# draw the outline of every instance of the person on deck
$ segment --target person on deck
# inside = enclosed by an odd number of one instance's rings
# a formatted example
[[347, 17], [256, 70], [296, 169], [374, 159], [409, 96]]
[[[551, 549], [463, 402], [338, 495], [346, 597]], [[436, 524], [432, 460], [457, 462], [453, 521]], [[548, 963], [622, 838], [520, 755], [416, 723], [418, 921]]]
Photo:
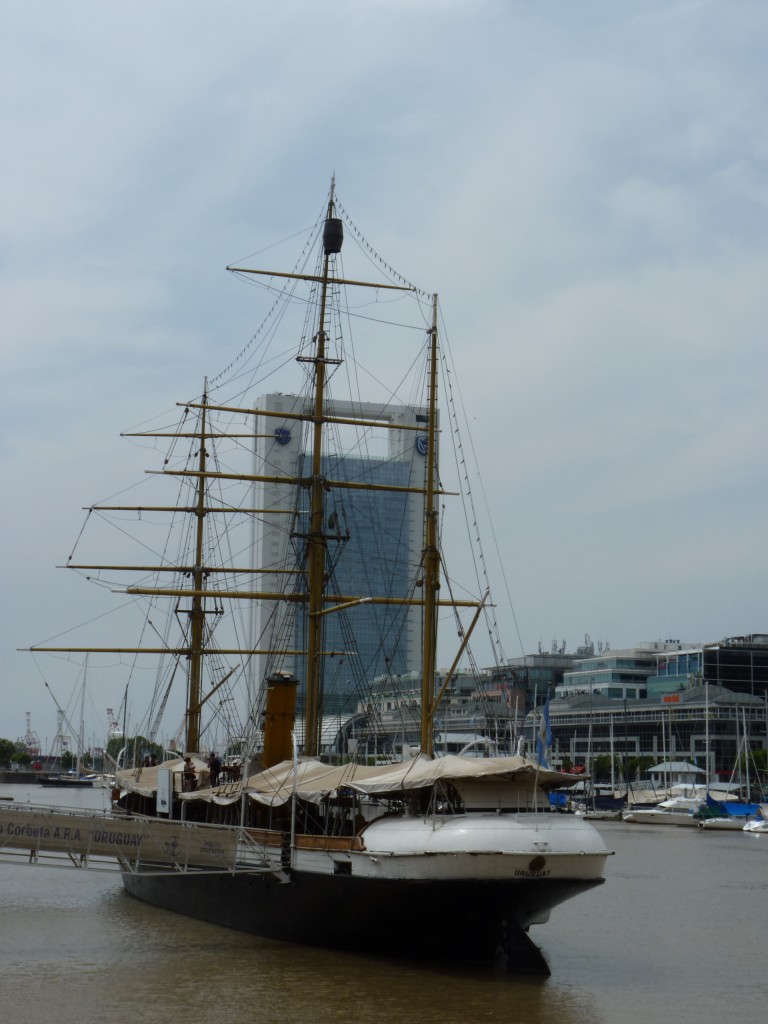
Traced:
[[215, 751], [209, 755], [208, 763], [210, 778], [210, 787], [215, 789], [219, 784], [219, 778], [221, 771], [222, 764]]
[[195, 768], [192, 762], [191, 757], [187, 756], [184, 760], [183, 777], [183, 790], [188, 792], [193, 791], [197, 788], [197, 780]]

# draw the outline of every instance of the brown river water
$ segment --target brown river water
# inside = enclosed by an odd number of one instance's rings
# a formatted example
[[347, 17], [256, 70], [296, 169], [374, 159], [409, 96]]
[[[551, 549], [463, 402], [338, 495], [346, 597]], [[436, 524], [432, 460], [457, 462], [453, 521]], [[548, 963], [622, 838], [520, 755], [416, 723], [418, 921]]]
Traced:
[[[606, 823], [597, 824], [614, 856], [608, 862], [606, 884], [554, 910], [551, 921], [530, 931], [552, 966], [551, 978], [501, 977], [453, 967], [445, 969], [282, 944], [209, 925], [146, 906], [124, 895], [118, 873], [0, 863], [0, 1015], [11, 1024], [119, 1022], [166, 1024], [323, 1024], [342, 1021], [351, 1024], [457, 1024], [502, 1021], [514, 1024], [703, 1024], [764, 1019], [768, 1002], [768, 835]], [[0, 787], [0, 796], [13, 795], [15, 802], [105, 808], [107, 793], [99, 789], [63, 792], [22, 785]], [[415, 920], [402, 922], [404, 930], [429, 927]]]

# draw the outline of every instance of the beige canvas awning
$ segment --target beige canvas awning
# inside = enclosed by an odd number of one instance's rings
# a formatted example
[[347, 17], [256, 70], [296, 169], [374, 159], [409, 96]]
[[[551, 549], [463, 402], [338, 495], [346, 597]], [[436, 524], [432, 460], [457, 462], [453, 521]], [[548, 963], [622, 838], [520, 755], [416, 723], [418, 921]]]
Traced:
[[[395, 797], [409, 791], [430, 787], [440, 780], [454, 782], [458, 787], [483, 782], [520, 791], [572, 786], [580, 777], [540, 768], [533, 762], [521, 757], [476, 758], [452, 755], [431, 759], [421, 756], [409, 761], [377, 766], [350, 764], [338, 766], [324, 764], [314, 759], [286, 761], [249, 777], [242, 788], [235, 786], [215, 790], [203, 789], [175, 794], [183, 800], [203, 800], [227, 805], [240, 799], [243, 791], [251, 799], [267, 806], [280, 806], [291, 799], [295, 790], [298, 799], [318, 804], [341, 789], [348, 788], [365, 795]], [[151, 798], [156, 793], [158, 768], [119, 772], [117, 777], [120, 787]], [[162, 765], [179, 774], [183, 771], [183, 758]], [[207, 770], [205, 761], [192, 757], [197, 771]]]
[[[521, 757], [473, 758], [450, 755], [433, 759], [419, 757], [405, 762], [373, 767], [357, 765], [331, 766], [313, 760], [299, 761], [295, 774], [295, 789], [298, 798], [316, 803], [342, 788], [350, 788], [361, 794], [380, 796], [388, 795], [397, 796], [406, 792], [431, 786], [440, 780], [457, 782], [478, 780], [491, 781], [521, 790], [544, 789], [572, 785], [577, 777], [539, 768], [536, 764]], [[294, 792], [294, 763], [288, 760], [248, 779], [246, 791], [251, 798], [267, 805], [275, 806], [287, 802]]]
[[245, 789], [251, 799], [269, 806], [277, 806], [290, 800], [295, 789], [297, 798], [317, 804], [343, 787], [352, 787], [355, 780], [361, 780], [380, 772], [381, 768], [349, 764], [341, 766], [326, 765], [316, 760], [300, 760], [294, 768], [294, 762], [286, 761], [250, 777], [247, 781]]
[[546, 789], [573, 784], [576, 779], [572, 776], [541, 768], [537, 764], [521, 757], [472, 758], [455, 755], [449, 755], [432, 759], [419, 757], [411, 761], [380, 768], [378, 774], [357, 780], [351, 785], [359, 792], [374, 795], [419, 789], [431, 786], [440, 780], [456, 782], [478, 780], [507, 783], [521, 789], [540, 787]]

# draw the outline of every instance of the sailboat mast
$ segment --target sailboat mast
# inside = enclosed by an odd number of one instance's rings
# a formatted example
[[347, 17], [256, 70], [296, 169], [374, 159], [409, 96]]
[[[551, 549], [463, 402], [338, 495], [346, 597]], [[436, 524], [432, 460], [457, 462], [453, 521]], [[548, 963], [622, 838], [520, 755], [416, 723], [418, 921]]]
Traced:
[[199, 752], [200, 735], [202, 679], [204, 646], [205, 616], [203, 592], [205, 584], [205, 575], [203, 565], [206, 481], [207, 452], [206, 448], [207, 386], [206, 382], [202, 402], [200, 425], [200, 441], [195, 514], [196, 520], [195, 555], [192, 571], [193, 593], [191, 597], [189, 663], [185, 752]]
[[437, 405], [437, 359], [438, 343], [437, 320], [437, 294], [433, 294], [432, 324], [430, 334], [430, 354], [427, 450], [425, 492], [425, 535], [423, 557], [423, 593], [424, 601], [422, 682], [421, 691], [421, 751], [428, 756], [432, 756], [434, 743], [434, 727], [433, 702], [436, 668], [437, 628], [437, 602], [440, 585], [440, 555], [438, 541], [436, 497], [436, 427]]
[[80, 717], [76, 768], [77, 777], [79, 778], [81, 773], [81, 764], [84, 747], [84, 715], [85, 693], [87, 678], [88, 656], [87, 653], [84, 661], [83, 678], [80, 706]]
[[710, 757], [709, 717], [708, 682], [706, 679], [704, 684], [705, 692], [705, 755], [706, 773], [705, 777], [706, 789], [708, 795], [710, 788], [710, 772], [711, 768]]
[[327, 230], [332, 223], [339, 230], [342, 225], [334, 220], [334, 183], [332, 180], [324, 236], [324, 258], [319, 315], [314, 358], [315, 371], [310, 518], [307, 559], [308, 587], [308, 608], [304, 753], [308, 756], [317, 756], [320, 748], [321, 694], [321, 664], [326, 546], [324, 530], [324, 482], [322, 474], [322, 457], [325, 407], [327, 336], [325, 325], [331, 256], [340, 250], [341, 238], [331, 239], [331, 232]]

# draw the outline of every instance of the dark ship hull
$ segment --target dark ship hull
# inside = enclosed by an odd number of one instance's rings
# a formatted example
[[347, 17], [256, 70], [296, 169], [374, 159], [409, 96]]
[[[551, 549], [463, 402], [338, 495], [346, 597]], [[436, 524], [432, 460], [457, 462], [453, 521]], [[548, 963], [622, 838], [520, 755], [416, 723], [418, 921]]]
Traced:
[[552, 907], [602, 883], [602, 879], [587, 880], [451, 881], [389, 881], [293, 871], [284, 883], [273, 876], [200, 872], [193, 875], [123, 873], [124, 890], [145, 902], [215, 924], [283, 941], [410, 959], [493, 965], [512, 971], [549, 974], [547, 962], [526, 931], [535, 920], [545, 920]]
[[72, 777], [71, 778], [55, 776], [38, 778], [39, 784], [44, 787], [51, 788], [92, 788], [94, 784], [92, 779]]

